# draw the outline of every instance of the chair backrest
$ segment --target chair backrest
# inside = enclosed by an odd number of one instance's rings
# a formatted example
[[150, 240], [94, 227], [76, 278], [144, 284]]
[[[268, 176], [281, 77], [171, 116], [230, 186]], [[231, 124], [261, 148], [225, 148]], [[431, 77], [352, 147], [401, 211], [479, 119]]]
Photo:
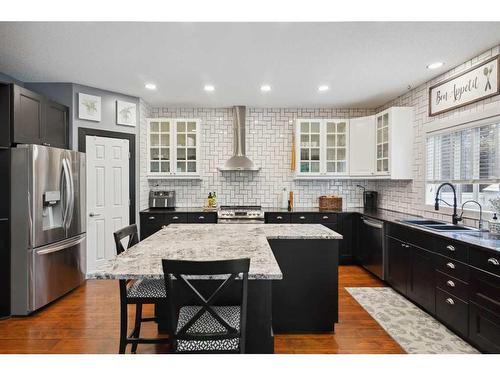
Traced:
[[[209, 261], [188, 261], [163, 259], [162, 263], [170, 309], [171, 327], [171, 335], [175, 349], [177, 340], [218, 340], [239, 338], [239, 351], [243, 354], [245, 350], [248, 280], [248, 274], [250, 263], [249, 257], [240, 259]], [[241, 284], [239, 305], [240, 309], [240, 327], [239, 332], [212, 308], [218, 300], [240, 276], [241, 274]], [[197, 301], [201, 308], [197, 313], [176, 332], [177, 322], [177, 307], [181, 305], [176, 299], [175, 289], [183, 287], [185, 287]], [[216, 275], [230, 275], [221, 281], [219, 285], [208, 298], [198, 291], [187, 276], [214, 276]], [[188, 332], [190, 328], [206, 313], [210, 314], [227, 332], [205, 334]]]
[[136, 224], [132, 224], [117, 231], [113, 233], [115, 243], [116, 251], [117, 255], [121, 254], [122, 252], [126, 250], [123, 246], [121, 240], [129, 236], [129, 239], [127, 245], [127, 249], [139, 242], [138, 232]]

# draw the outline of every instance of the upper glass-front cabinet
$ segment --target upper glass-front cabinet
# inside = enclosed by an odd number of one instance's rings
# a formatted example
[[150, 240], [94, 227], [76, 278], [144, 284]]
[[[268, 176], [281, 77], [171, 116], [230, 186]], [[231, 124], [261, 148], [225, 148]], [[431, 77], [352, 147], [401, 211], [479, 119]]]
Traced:
[[346, 175], [348, 170], [347, 150], [348, 146], [348, 120], [344, 119], [298, 119], [296, 123], [296, 152], [298, 156], [297, 169], [296, 171], [298, 175]]
[[190, 176], [199, 174], [199, 163], [200, 121], [193, 119], [175, 119], [158, 118], [154, 119], [148, 119], [148, 148], [149, 152], [148, 165], [148, 175], [160, 177], [163, 176]]
[[389, 112], [383, 112], [376, 116], [376, 174], [389, 174]]

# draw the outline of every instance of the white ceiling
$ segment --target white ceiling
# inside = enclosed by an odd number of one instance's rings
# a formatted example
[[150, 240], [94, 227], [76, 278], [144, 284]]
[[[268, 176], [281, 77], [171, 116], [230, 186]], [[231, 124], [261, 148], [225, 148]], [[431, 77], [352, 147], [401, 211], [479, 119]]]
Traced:
[[[500, 22], [482, 23], [463, 22], [451, 23], [421, 23], [354, 22], [350, 23], [0, 23], [0, 71], [25, 81], [73, 82], [141, 97], [152, 104], [222, 107], [239, 104], [264, 107], [376, 107], [405, 92], [409, 85], [416, 86], [500, 43]], [[432, 71], [426, 69], [426, 65], [436, 61], [445, 61], [445, 67]], [[144, 88], [146, 82], [157, 83], [157, 91], [149, 91]], [[272, 85], [272, 92], [260, 93], [260, 87], [264, 83]], [[317, 86], [325, 83], [331, 87], [328, 92], [318, 93]], [[213, 84], [216, 89], [212, 94], [203, 91], [204, 84]]]

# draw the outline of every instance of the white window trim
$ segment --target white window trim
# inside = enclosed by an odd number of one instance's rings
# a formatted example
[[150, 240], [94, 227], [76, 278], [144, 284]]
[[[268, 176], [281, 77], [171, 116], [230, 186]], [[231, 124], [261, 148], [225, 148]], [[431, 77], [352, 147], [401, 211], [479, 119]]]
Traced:
[[[435, 214], [453, 215], [453, 208], [440, 204], [439, 212], [435, 210], [434, 205], [426, 204], [426, 194], [427, 184], [433, 182], [428, 182], [427, 177], [427, 154], [426, 150], [427, 138], [435, 135], [451, 133], [470, 128], [478, 127], [495, 122], [500, 122], [500, 102], [486, 105], [484, 110], [480, 112], [461, 116], [459, 115], [442, 121], [438, 121], [429, 125], [425, 135], [423, 144], [424, 166], [424, 184], [422, 200], [423, 201], [422, 208], [424, 212]], [[479, 207], [473, 206], [476, 208], [464, 208], [463, 215], [465, 219], [479, 220]], [[492, 216], [493, 211], [488, 211], [483, 209], [483, 221]], [[463, 183], [473, 184], [486, 183], [488, 181], [468, 180]], [[461, 205], [458, 205], [457, 212], [460, 216], [461, 210]], [[495, 180], [495, 184], [500, 182], [500, 180]]]
[[[328, 179], [334, 177], [349, 177], [349, 119], [345, 118], [330, 118], [326, 119], [308, 118], [298, 118], [295, 122], [295, 150], [296, 160], [295, 179], [310, 179], [323, 178]], [[301, 155], [300, 138], [301, 134], [300, 129], [300, 122], [319, 122], [320, 126], [320, 160], [319, 158], [320, 165], [320, 169], [319, 173], [315, 172], [301, 172], [300, 169]], [[326, 143], [327, 137], [326, 126], [328, 122], [346, 122], [346, 130], [345, 134], [346, 138], [346, 143], [345, 147], [346, 151], [346, 169], [344, 173], [334, 172], [326, 172], [326, 165], [327, 161], [326, 157], [327, 151], [327, 147]]]
[[[189, 179], [198, 179], [200, 176], [200, 156], [202, 139], [201, 141], [201, 119], [189, 118], [171, 118], [160, 117], [156, 118], [147, 118], [147, 138], [146, 142], [147, 156], [147, 172], [146, 174], [148, 179], [166, 179], [170, 178], [175, 179], [180, 179], [184, 178]], [[150, 125], [151, 122], [170, 122], [170, 140], [169, 144], [170, 154], [170, 172], [151, 172], [150, 131], [151, 126]], [[177, 128], [176, 126], [177, 122], [196, 122], [196, 172], [177, 172]]]

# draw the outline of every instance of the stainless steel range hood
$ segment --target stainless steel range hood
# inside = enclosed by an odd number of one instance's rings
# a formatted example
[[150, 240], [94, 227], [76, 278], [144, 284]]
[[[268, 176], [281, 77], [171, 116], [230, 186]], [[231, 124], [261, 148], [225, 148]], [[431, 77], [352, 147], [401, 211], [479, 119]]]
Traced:
[[246, 110], [246, 106], [235, 106], [233, 109], [233, 156], [226, 161], [223, 167], [217, 168], [221, 171], [257, 171], [261, 169], [255, 166], [252, 160], [246, 156], [245, 139], [245, 132]]

